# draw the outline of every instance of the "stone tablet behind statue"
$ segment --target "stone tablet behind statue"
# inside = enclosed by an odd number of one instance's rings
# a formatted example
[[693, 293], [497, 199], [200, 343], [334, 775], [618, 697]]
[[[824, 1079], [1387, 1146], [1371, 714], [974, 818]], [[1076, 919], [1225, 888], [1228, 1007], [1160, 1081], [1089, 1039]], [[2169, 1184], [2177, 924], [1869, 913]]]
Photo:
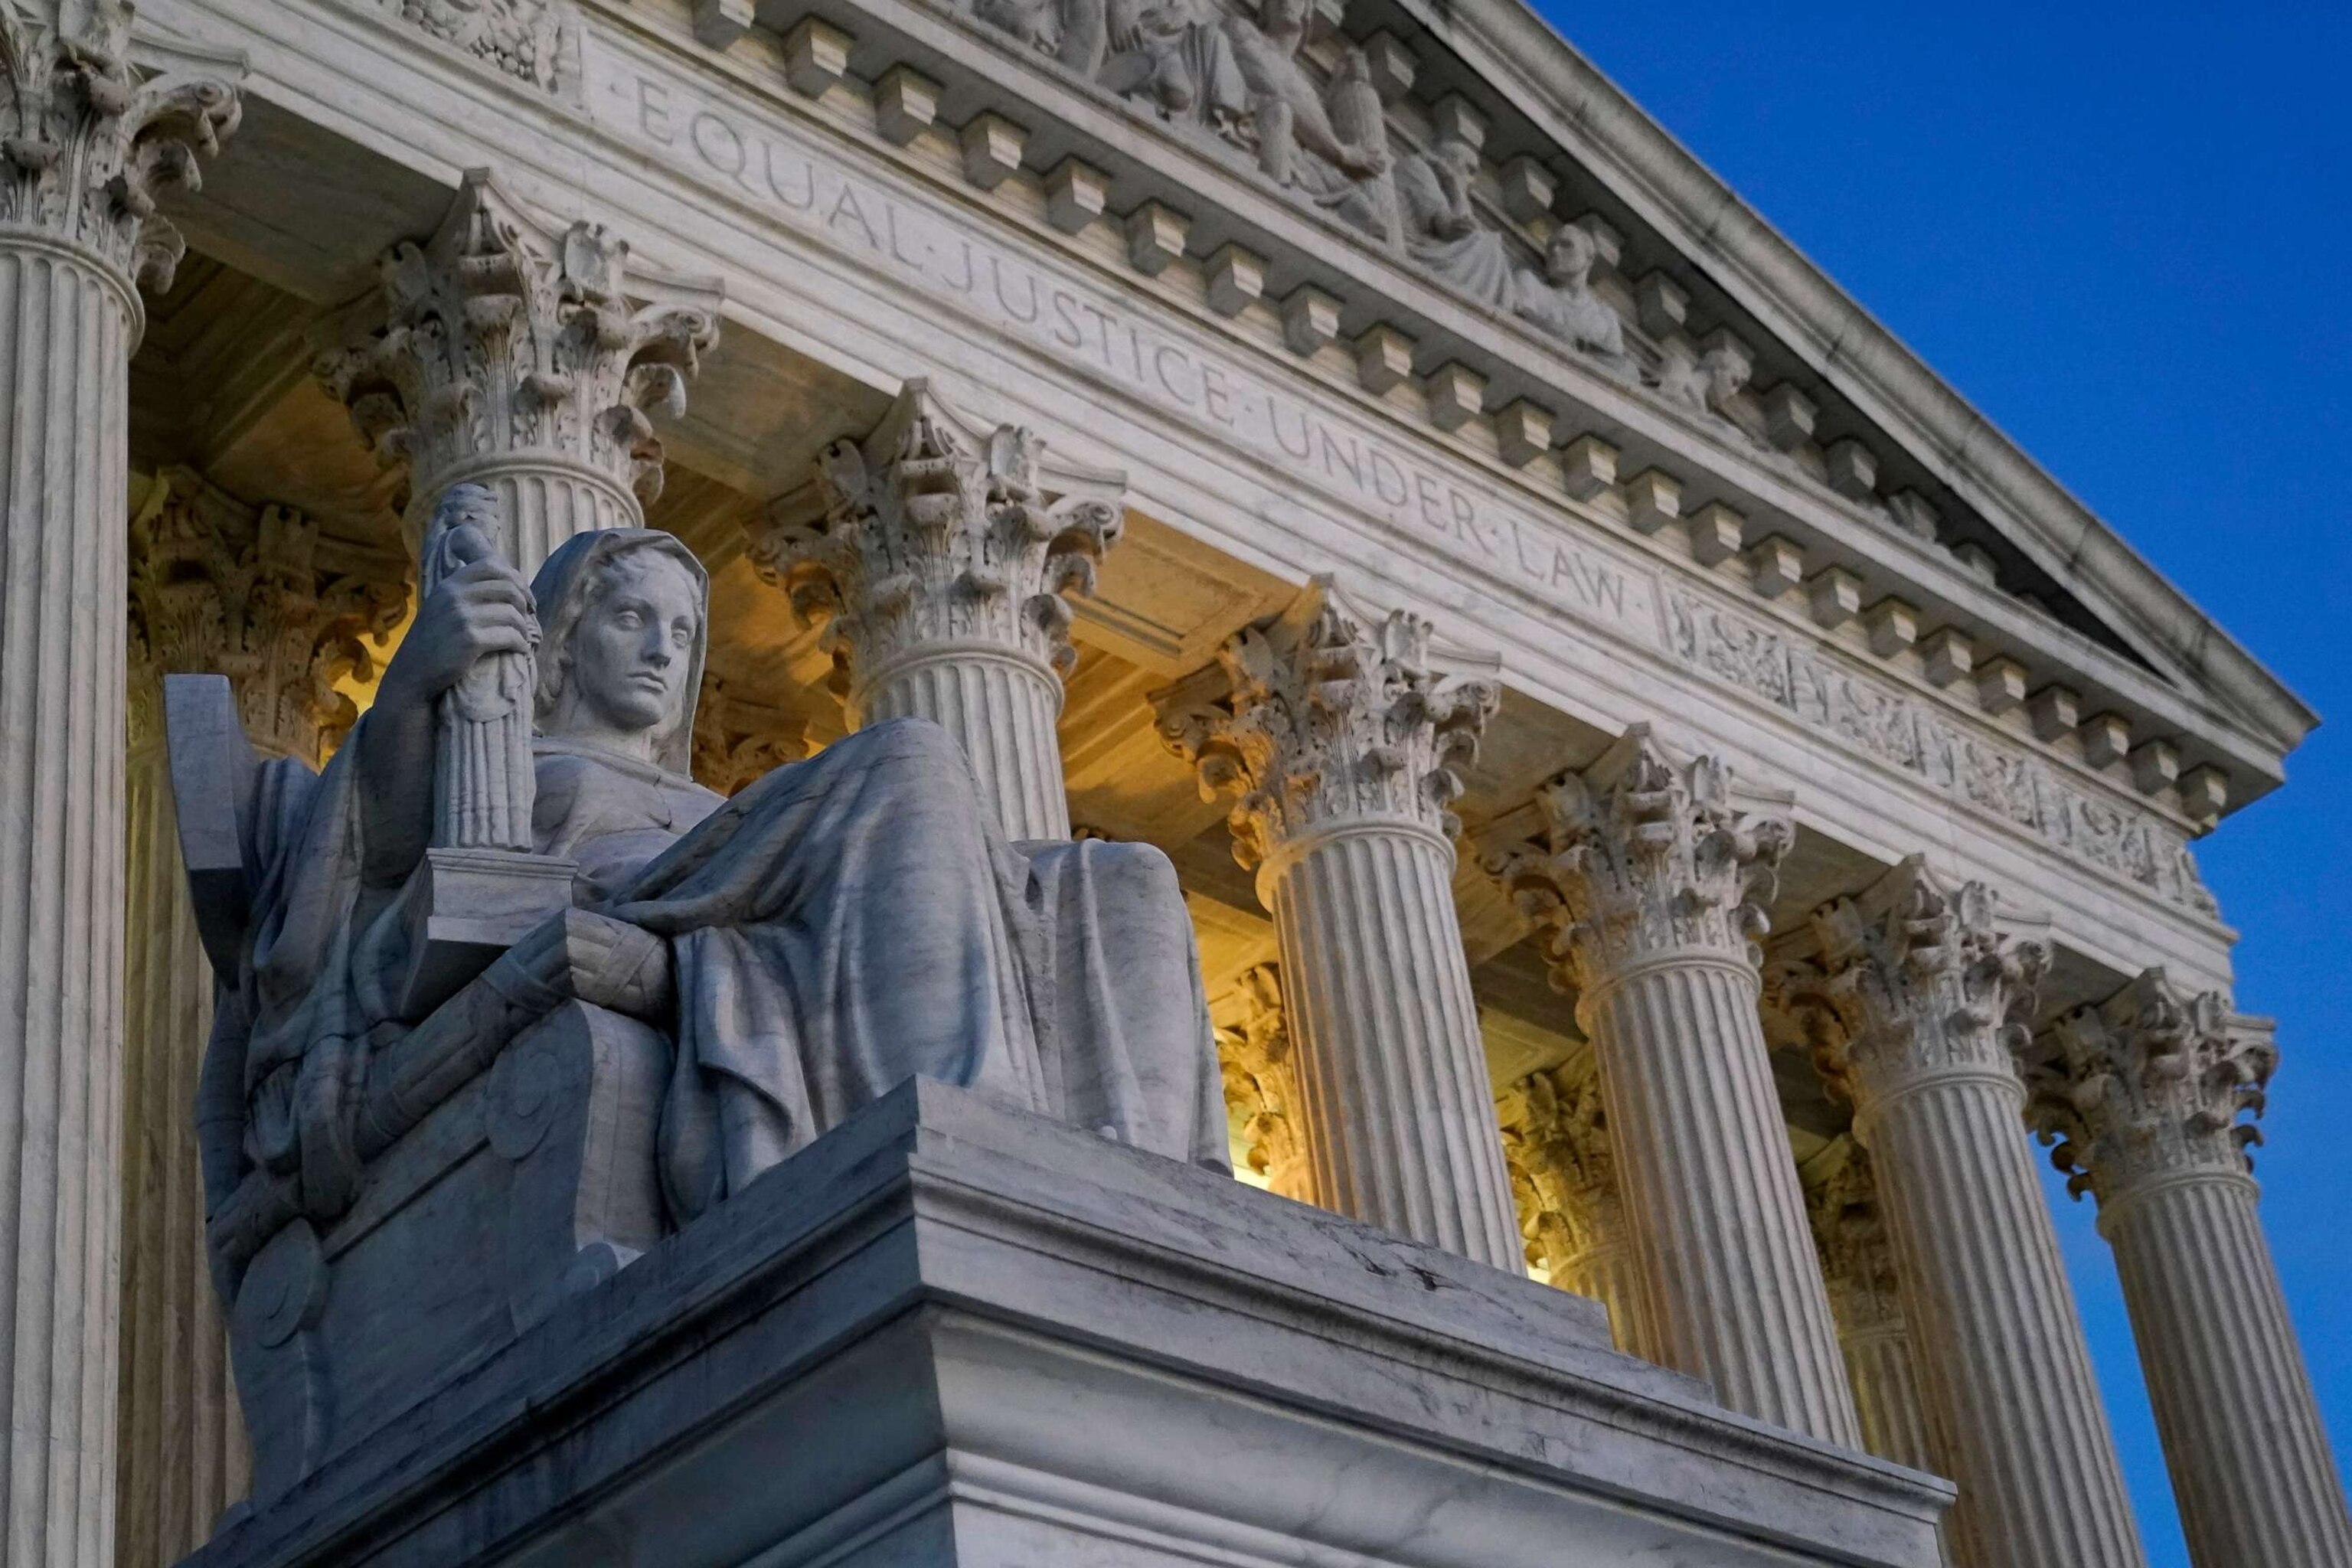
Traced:
[[[326, 770], [242, 761], [246, 797], [222, 799], [224, 736], [198, 677], [170, 693], [175, 784], [222, 998], [199, 1106], [211, 1243], [265, 1500], [425, 1394], [459, 1363], [630, 1258], [912, 1075], [941, 1079], [1174, 1159], [1224, 1165], [1224, 1110], [1189, 921], [1167, 859], [1149, 847], [1093, 842], [1011, 847], [981, 811], [966, 762], [944, 731], [920, 720], [874, 726], [723, 800], [686, 774], [708, 626], [704, 570], [673, 535], [639, 529], [579, 535], [553, 553], [530, 585], [462, 523], [368, 714]], [[471, 710], [448, 694], [536, 648], [528, 856], [562, 879], [563, 904], [422, 1018], [408, 1008], [427, 892], [436, 918], [463, 917], [434, 878], [449, 724]], [[225, 896], [216, 840], [232, 834], [244, 873]]]

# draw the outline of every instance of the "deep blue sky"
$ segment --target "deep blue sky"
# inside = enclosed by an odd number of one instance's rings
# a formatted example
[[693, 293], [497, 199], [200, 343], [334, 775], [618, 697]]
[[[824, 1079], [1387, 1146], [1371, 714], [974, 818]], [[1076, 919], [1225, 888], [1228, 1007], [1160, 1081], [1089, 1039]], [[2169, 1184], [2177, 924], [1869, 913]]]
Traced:
[[[2242, 940], [2237, 953], [2240, 1005], [2278, 1016], [2283, 1056], [2258, 1165], [2268, 1227], [2338, 1451], [2352, 1431], [2352, 1075], [2343, 1036], [2352, 1014], [2352, 667], [2343, 626], [2352, 605], [2352, 110], [2340, 81], [2352, 55], [2352, 7], [2338, 4], [2205, 5], [2075, 0], [2065, 5], [1723, 3], [1594, 6], [1537, 0], [1564, 34], [1746, 199], [2334, 723], [2289, 760], [2289, 786], [2225, 822], [2199, 849], [2202, 868]], [[2090, 1213], [2053, 1187], [2060, 1227], [2153, 1563], [2188, 1563], [2112, 1267]]]

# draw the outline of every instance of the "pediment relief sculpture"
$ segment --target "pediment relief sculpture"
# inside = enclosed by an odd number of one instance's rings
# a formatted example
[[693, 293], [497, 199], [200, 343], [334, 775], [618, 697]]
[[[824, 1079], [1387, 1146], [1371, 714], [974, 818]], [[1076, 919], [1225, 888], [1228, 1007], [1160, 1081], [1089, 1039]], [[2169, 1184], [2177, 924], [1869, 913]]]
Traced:
[[[492, 492], [461, 484], [443, 495], [427, 530], [420, 609], [368, 712], [324, 770], [253, 757], [217, 681], [185, 677], [168, 696], [173, 773], [193, 892], [221, 997], [198, 1109], [211, 1263], [229, 1311], [263, 1505], [385, 1411], [382, 1356], [416, 1384], [457, 1363], [487, 1310], [520, 1328], [715, 1206], [849, 1115], [919, 1074], [974, 1089], [1156, 1154], [1223, 1168], [1227, 1142], [1221, 1079], [1189, 919], [1170, 863], [1150, 846], [1101, 842], [1009, 845], [986, 814], [957, 743], [928, 720], [876, 724], [722, 796], [689, 776], [708, 634], [705, 570], [674, 535], [626, 528], [575, 535], [527, 583], [499, 552]], [[422, 1273], [466, 1281], [416, 1309], [426, 1321], [389, 1352], [338, 1338], [327, 1293], [383, 1289]]]
[[511, 77], [554, 93], [567, 90], [577, 73], [575, 61], [577, 17], [568, 0], [378, 0], [392, 15]]

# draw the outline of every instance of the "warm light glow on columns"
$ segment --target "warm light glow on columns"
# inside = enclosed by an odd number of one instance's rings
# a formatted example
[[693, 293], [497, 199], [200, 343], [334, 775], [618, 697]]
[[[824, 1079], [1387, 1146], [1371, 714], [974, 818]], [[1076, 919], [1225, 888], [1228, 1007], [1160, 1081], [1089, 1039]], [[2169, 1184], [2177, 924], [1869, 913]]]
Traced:
[[1614, 1342], [1622, 1349], [1643, 1340], [1631, 1318], [1640, 1306], [1639, 1265], [1623, 1214], [1596, 1065], [1589, 1058], [1528, 1075], [1511, 1085], [1500, 1098], [1505, 1153], [1530, 1259], [1540, 1263], [1554, 1286], [1600, 1300], [1608, 1310]]
[[1746, 815], [1731, 807], [1727, 770], [1713, 758], [1676, 763], [1643, 726], [1634, 726], [1591, 768], [1561, 775], [1539, 792], [1545, 841], [1495, 856], [1488, 864], [1525, 912], [1548, 931], [1560, 983], [1577, 990], [1579, 1019], [1595, 1047], [1624, 1212], [1640, 1265], [1641, 1296], [1631, 1348], [1645, 1358], [1707, 1380], [1729, 1407], [1851, 1447], [1862, 1440], [1781, 1114], [1758, 1006], [1762, 898], [1793, 833], [1786, 820]]
[[118, 1559], [139, 1568], [175, 1562], [205, 1542], [223, 1510], [247, 1494], [250, 1462], [204, 1242], [205, 1203], [193, 1107], [212, 1018], [213, 971], [199, 944], [176, 833], [161, 711], [164, 674], [209, 673], [229, 678], [246, 730], [259, 753], [315, 766], [357, 712], [334, 687], [345, 674], [373, 675], [362, 636], [380, 637], [400, 621], [407, 596], [404, 563], [322, 545], [314, 524], [284, 508], [248, 509], [184, 469], [160, 476], [131, 524], [128, 835]]
[[749, 557], [765, 579], [785, 589], [803, 620], [824, 620], [850, 729], [906, 716], [933, 719], [959, 741], [971, 763], [982, 795], [1013, 840], [1068, 838], [1071, 827], [1056, 727], [1063, 699], [1062, 679], [1074, 661], [1066, 595], [1091, 593], [1097, 563], [1123, 531], [1121, 476], [1044, 465], [1045, 441], [1033, 431], [1007, 425], [982, 434], [970, 429], [919, 380], [909, 382], [887, 417], [864, 442], [835, 441], [818, 460], [814, 483], [774, 502], [751, 539]]
[[1915, 1468], [1934, 1469], [1916, 1370], [1915, 1351], [1901, 1308], [1898, 1280], [1881, 1214], [1868, 1153], [1847, 1137], [1840, 1137], [1825, 1153], [1835, 1164], [1808, 1189], [1809, 1212], [1867, 1450]]
[[1429, 623], [1405, 612], [1360, 612], [1318, 580], [1280, 617], [1234, 635], [1213, 668], [1155, 696], [1163, 736], [1197, 772], [1204, 793], [1233, 792], [1236, 855], [1257, 870], [1257, 893], [1276, 920], [1313, 1203], [1518, 1274], [1525, 1270], [1452, 886], [1456, 777], [1499, 700], [1495, 662], [1449, 655], [1434, 647]]
[[1239, 1121], [1244, 1151], [1235, 1166], [1257, 1173], [1274, 1194], [1311, 1202], [1312, 1172], [1300, 1115], [1297, 1065], [1281, 990], [1279, 963], [1258, 963], [1242, 976], [1234, 1017], [1216, 1029], [1215, 1037], [1229, 1115]]
[[1992, 893], [1980, 882], [1948, 890], [1915, 857], [1857, 897], [1836, 901], [1814, 917], [1838, 1026], [1823, 1031], [1817, 1058], [1856, 1110], [1855, 1133], [1871, 1153], [1906, 1321], [1916, 1342], [1934, 1467], [1960, 1486], [1945, 1537], [1960, 1568], [2135, 1568], [2144, 1561], [2075, 1307], [2021, 1121], [2025, 1091], [2013, 1058], [2047, 955], [2039, 945], [2008, 940], [1994, 927]]
[[722, 289], [716, 280], [678, 279], [631, 259], [627, 244], [594, 223], [554, 224], [520, 205], [484, 170], [467, 171], [440, 230], [422, 243], [402, 242], [380, 260], [381, 291], [356, 302], [316, 369], [383, 464], [406, 463], [410, 492], [405, 518], [413, 547], [441, 492], [459, 481], [487, 485], [497, 497], [508, 534], [500, 542], [527, 577], [567, 538], [587, 531], [644, 524], [643, 506], [660, 493], [663, 452], [648, 414], [683, 415], [686, 380], [716, 340]]
[[2030, 1059], [2031, 1114], [2076, 1191], [2095, 1194], [2101, 1230], [2113, 1247], [2192, 1560], [2202, 1568], [2346, 1568], [2352, 1563], [2352, 1519], [2263, 1230], [2245, 1148], [2260, 1137], [2241, 1113], [2259, 1114], [2276, 1058], [2267, 1022], [2236, 1016], [2221, 993], [2184, 995], [2151, 969], [2103, 1004], [2070, 1012], [2039, 1042]]
[[168, 287], [181, 238], [154, 211], [163, 188], [188, 184], [239, 117], [233, 63], [191, 58], [144, 79], [129, 63], [130, 6], [19, 2], [6, 8], [9, 91], [0, 95], [0, 393], [10, 438], [0, 444], [0, 1561], [47, 1568], [112, 1568], [114, 1515], [123, 989], [129, 359], [144, 322], [137, 286]]

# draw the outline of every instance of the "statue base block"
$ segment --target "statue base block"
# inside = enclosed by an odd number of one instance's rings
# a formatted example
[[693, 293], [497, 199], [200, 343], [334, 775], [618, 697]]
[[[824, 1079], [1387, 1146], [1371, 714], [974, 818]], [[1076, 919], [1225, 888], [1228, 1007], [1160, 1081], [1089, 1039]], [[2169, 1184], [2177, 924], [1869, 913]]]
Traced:
[[[331, 1456], [271, 1504], [232, 1519], [190, 1564], [223, 1568], [368, 1563], [373, 1568], [718, 1568], [722, 1565], [1160, 1568], [1315, 1563], [1453, 1568], [1626, 1568], [1677, 1561], [1724, 1568], [1933, 1568], [1947, 1483], [1725, 1412], [1692, 1381], [1613, 1352], [1597, 1304], [925, 1080], [869, 1108], [618, 1272], [552, 1301], [536, 1322], [483, 1319], [476, 1343], [450, 1347], [438, 1380], [407, 1379], [404, 1411]], [[369, 1308], [350, 1299], [337, 1263], [325, 1310], [404, 1314], [403, 1292], [435, 1288], [425, 1258]]]
[[576, 861], [517, 850], [431, 847], [404, 890], [403, 919], [408, 929], [411, 963], [399, 991], [401, 1015], [411, 1021], [423, 1019], [544, 920], [572, 906]]

